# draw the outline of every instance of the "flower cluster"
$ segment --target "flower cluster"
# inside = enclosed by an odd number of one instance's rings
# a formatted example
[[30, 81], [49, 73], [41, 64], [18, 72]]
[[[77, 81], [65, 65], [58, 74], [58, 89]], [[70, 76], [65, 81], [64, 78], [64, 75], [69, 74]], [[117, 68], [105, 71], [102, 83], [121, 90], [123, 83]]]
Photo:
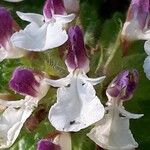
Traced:
[[[48, 74], [40, 70], [40, 71], [23, 67], [18, 67], [15, 69], [9, 82], [9, 88], [25, 98], [18, 100], [9, 100], [0, 99], [0, 149], [9, 148], [13, 145], [25, 123], [37, 108], [39, 104], [49, 91], [49, 88], [53, 87], [57, 90], [56, 95], [56, 101], [50, 108], [48, 115], [49, 123], [57, 130], [50, 134], [37, 142], [37, 150], [72, 150], [71, 132], [77, 132], [94, 124], [96, 126], [86, 135], [99, 146], [105, 149], [112, 150], [130, 150], [138, 147], [138, 144], [135, 140], [129, 128], [129, 119], [137, 119], [143, 116], [143, 114], [134, 114], [125, 110], [123, 103], [131, 99], [138, 84], [139, 78], [138, 72], [136, 69], [130, 70], [125, 70], [116, 76], [108, 86], [106, 90], [106, 95], [108, 100], [105, 108], [103, 105], [94, 87], [96, 85], [100, 83], [106, 78], [105, 76], [94, 78], [90, 78], [88, 73], [90, 70], [90, 61], [84, 41], [84, 33], [78, 25], [67, 24], [74, 20], [79, 8], [79, 1], [75, 0], [46, 0], [43, 9], [43, 14], [25, 13], [17, 11], [17, 15], [23, 20], [30, 23], [22, 30], [12, 17], [9, 11], [0, 6], [0, 61], [7, 59], [11, 59], [24, 57], [28, 55], [32, 52], [41, 52], [59, 47], [63, 45], [66, 49], [65, 62], [68, 72], [67, 76], [56, 80], [49, 78]], [[121, 35], [121, 39], [128, 41], [141, 40], [147, 40], [145, 43], [145, 50], [150, 56], [150, 50], [149, 45], [150, 41], [149, 22], [149, 0], [132, 0], [128, 11], [128, 15], [123, 27]], [[149, 79], [150, 79], [150, 57], [149, 55], [144, 62], [144, 69]], [[18, 2], [22, 0], [6, 0], [12, 2]], [[76, 6], [71, 9], [72, 5]]]

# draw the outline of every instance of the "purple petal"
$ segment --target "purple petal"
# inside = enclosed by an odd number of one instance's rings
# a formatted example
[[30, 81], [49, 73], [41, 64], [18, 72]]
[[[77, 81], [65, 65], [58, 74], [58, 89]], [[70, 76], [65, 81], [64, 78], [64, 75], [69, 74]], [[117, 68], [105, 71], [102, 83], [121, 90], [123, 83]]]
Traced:
[[131, 98], [132, 97], [135, 90], [137, 86], [138, 82], [138, 72], [135, 70], [131, 71], [125, 70], [127, 71], [122, 71], [112, 82], [108, 87], [106, 92], [112, 97], [117, 97], [122, 100], [127, 100]]
[[1, 7], [0, 8], [0, 46], [6, 47], [5, 46], [5, 44], [8, 40], [12, 34], [13, 32], [13, 20], [10, 14], [10, 12], [8, 12], [5, 8]]
[[45, 19], [45, 21], [49, 21], [53, 16], [54, 14], [58, 15], [62, 15], [66, 14], [65, 8], [64, 5], [63, 0], [46, 0], [45, 4], [43, 8], [43, 12]]
[[66, 14], [66, 11], [64, 5], [63, 0], [55, 0], [53, 1], [54, 7], [54, 14], [57, 14], [62, 15]]
[[34, 76], [32, 71], [28, 69], [21, 68], [17, 68], [13, 73], [12, 77], [9, 83], [9, 87], [13, 89], [15, 91], [21, 94], [29, 95], [35, 97], [37, 95], [37, 91], [35, 90], [39, 87], [39, 83], [36, 80]]
[[46, 20], [51, 19], [54, 13], [54, 11], [53, 0], [46, 0], [45, 4], [43, 8], [43, 12], [45, 19]]
[[89, 65], [89, 60], [86, 54], [86, 52], [84, 44], [83, 34], [80, 28], [78, 27], [80, 26], [73, 26], [75, 27], [70, 27], [70, 28], [68, 32], [68, 40], [67, 44], [68, 44], [67, 50], [68, 48], [68, 53], [66, 57], [66, 63], [68, 67], [68, 68], [75, 69], [79, 68], [80, 69], [84, 69], [88, 67]]
[[37, 145], [37, 150], [61, 150], [60, 146], [53, 143], [49, 140], [45, 139], [43, 139], [39, 141]]

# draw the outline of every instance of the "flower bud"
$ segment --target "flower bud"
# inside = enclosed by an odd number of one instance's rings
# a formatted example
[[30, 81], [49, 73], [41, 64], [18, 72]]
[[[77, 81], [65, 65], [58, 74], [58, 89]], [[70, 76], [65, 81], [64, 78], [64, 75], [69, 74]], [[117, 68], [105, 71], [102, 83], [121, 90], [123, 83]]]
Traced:
[[25, 95], [29, 95], [35, 97], [37, 96], [37, 91], [36, 91], [39, 86], [39, 82], [36, 80], [32, 70], [21, 68], [17, 68], [13, 73], [12, 77], [9, 83], [10, 88], [11, 88], [15, 91], [21, 94]]
[[137, 87], [138, 81], [139, 76], [137, 70], [133, 70], [131, 71], [125, 70], [127, 71], [122, 71], [111, 83], [108, 87], [106, 91], [106, 92], [109, 96], [117, 98], [121, 100], [127, 100], [131, 99], [136, 88]]

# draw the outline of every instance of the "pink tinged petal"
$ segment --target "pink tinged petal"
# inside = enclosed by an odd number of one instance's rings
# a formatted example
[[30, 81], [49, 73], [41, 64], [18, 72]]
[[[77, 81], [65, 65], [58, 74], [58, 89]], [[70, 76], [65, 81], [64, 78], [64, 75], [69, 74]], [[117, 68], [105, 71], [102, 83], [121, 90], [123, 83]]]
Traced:
[[57, 130], [66, 132], [73, 131], [77, 132], [78, 131], [89, 126], [94, 123], [98, 121], [103, 118], [104, 112], [104, 108], [96, 94], [92, 84], [86, 80], [87, 79], [81, 76], [83, 75], [80, 75], [76, 76], [70, 76], [70, 83], [66, 86], [62, 86], [58, 89], [57, 94], [57, 103], [54, 104], [51, 108], [49, 112], [49, 119], [51, 123]]
[[127, 20], [132, 21], [129, 19], [137, 19], [139, 23], [141, 29], [145, 29], [144, 28], [146, 25], [149, 13], [149, 7], [150, 5], [149, 0], [132, 0], [131, 3], [129, 10], [130, 12], [128, 13], [130, 17], [131, 15], [135, 18], [130, 18]]
[[39, 86], [39, 82], [36, 81], [38, 80], [36, 80], [32, 71], [32, 70], [20, 68], [17, 68], [13, 73], [12, 77], [9, 83], [10, 88], [11, 88], [15, 91], [21, 94], [29, 95], [34, 97], [37, 96], [37, 90], [36, 90]]
[[3, 46], [1, 47], [5, 47], [7, 42], [8, 42], [9, 39], [13, 32], [13, 20], [10, 14], [10, 12], [8, 12], [5, 8], [1, 7], [0, 8], [0, 47]]
[[86, 72], [90, 71], [89, 70], [89, 60], [86, 54], [85, 46], [84, 43], [83, 34], [80, 28], [78, 27], [80, 26], [73, 26], [75, 27], [71, 27], [68, 32], [69, 40], [68, 38], [68, 43], [67, 43], [68, 45], [67, 50], [68, 48], [68, 53], [66, 57], [66, 64], [68, 68], [68, 71], [72, 71], [78, 68], [78, 69], [82, 69]]
[[63, 0], [64, 2], [65, 8], [68, 14], [69, 13], [77, 13], [79, 10], [79, 0]]
[[37, 145], [37, 150], [61, 150], [60, 146], [55, 144], [49, 140], [45, 139], [43, 139], [39, 141]]
[[90, 139], [94, 141], [96, 144], [105, 149], [116, 149], [120, 150], [127, 149], [133, 149], [138, 147], [138, 143], [135, 141], [133, 136], [129, 128], [129, 118], [125, 116], [123, 117], [119, 115], [121, 113], [116, 109], [115, 108], [111, 110], [108, 110], [108, 114], [106, 114], [104, 118], [97, 124], [97, 126], [92, 129], [87, 135]]

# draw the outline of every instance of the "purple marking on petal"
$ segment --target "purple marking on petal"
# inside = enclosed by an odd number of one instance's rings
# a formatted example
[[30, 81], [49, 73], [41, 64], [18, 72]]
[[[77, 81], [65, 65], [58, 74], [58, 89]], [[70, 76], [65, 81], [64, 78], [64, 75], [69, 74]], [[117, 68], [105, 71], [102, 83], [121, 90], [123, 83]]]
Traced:
[[36, 97], [37, 93], [36, 88], [39, 87], [39, 83], [36, 80], [34, 76], [32, 71], [28, 69], [20, 68], [16, 68], [14, 72], [13, 73], [11, 80], [9, 82], [9, 87], [13, 89], [15, 91], [21, 94], [29, 95], [35, 97]]
[[63, 15], [67, 14], [65, 10], [65, 9], [64, 5], [63, 0], [46, 0], [45, 4], [43, 8], [43, 12], [45, 19], [45, 21], [49, 21], [53, 16], [54, 14]]
[[149, 0], [132, 0], [130, 6], [128, 13], [128, 21], [129, 21], [133, 19], [137, 19], [142, 30], [146, 25], [149, 14], [150, 3]]
[[125, 70], [127, 71], [122, 71], [112, 82], [108, 87], [106, 91], [109, 95], [113, 97], [117, 97], [122, 100], [127, 100], [131, 98], [132, 97], [135, 90], [137, 86], [138, 82], [139, 75], [138, 74], [137, 70], [133, 70], [131, 71]]
[[43, 140], [38, 141], [37, 148], [37, 150], [61, 150], [60, 146], [53, 143], [49, 140], [45, 139], [41, 139]]
[[54, 13], [54, 11], [53, 0], [46, 0], [46, 1], [43, 8], [43, 12], [45, 19], [46, 20], [51, 19]]
[[67, 14], [64, 6], [63, 0], [55, 0], [53, 1], [54, 7], [54, 14], [64, 15]]
[[13, 20], [9, 11], [8, 12], [5, 8], [1, 7], [0, 8], [0, 46], [5, 47], [5, 45], [8, 40], [12, 34], [13, 32]]
[[83, 69], [87, 67], [88, 64], [89, 66], [89, 60], [86, 54], [86, 52], [84, 44], [83, 34], [80, 28], [78, 27], [80, 26], [73, 26], [75, 27], [70, 27], [68, 33], [68, 39], [67, 43], [68, 47], [67, 46], [68, 52], [68, 53], [66, 57], [66, 62], [67, 66], [73, 69], [80, 68], [78, 69]]

